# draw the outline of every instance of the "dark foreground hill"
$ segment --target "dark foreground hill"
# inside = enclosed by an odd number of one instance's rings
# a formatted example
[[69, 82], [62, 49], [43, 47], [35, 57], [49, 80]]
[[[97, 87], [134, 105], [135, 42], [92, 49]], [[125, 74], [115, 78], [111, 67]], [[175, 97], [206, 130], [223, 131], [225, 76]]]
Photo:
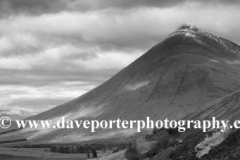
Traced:
[[[91, 119], [104, 120], [121, 118], [127, 120], [132, 119], [136, 120], [140, 119], [144, 119], [148, 116], [155, 120], [168, 118], [171, 119], [180, 119], [189, 115], [193, 115], [200, 110], [204, 110], [207, 114], [211, 112], [210, 109], [205, 108], [206, 104], [240, 89], [240, 46], [228, 40], [207, 33], [190, 25], [184, 25], [161, 42], [152, 48], [146, 53], [100, 86], [73, 100], [42, 113], [27, 119], [57, 119], [63, 116], [70, 119]], [[10, 134], [21, 135], [30, 140], [39, 141], [46, 143], [53, 142], [61, 143], [100, 139], [105, 138], [112, 138], [127, 137], [134, 133], [127, 130], [100, 130], [95, 133], [90, 133], [89, 131], [81, 129], [65, 130], [48, 130], [44, 129], [32, 130], [27, 129], [15, 132]]]

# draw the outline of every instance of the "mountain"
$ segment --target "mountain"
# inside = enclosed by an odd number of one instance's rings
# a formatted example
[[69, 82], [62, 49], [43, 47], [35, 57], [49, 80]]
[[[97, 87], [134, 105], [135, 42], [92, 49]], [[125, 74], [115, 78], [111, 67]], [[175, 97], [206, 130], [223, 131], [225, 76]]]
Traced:
[[[208, 114], [207, 104], [217, 99], [232, 93], [240, 89], [240, 46], [230, 41], [203, 31], [191, 25], [183, 25], [161, 42], [149, 50], [149, 51], [101, 85], [81, 96], [73, 100], [37, 115], [27, 119], [57, 119], [64, 116], [67, 119], [95, 119], [100, 120], [117, 119], [119, 118], [129, 120], [146, 119], [147, 116], [154, 120], [169, 118], [170, 119], [180, 119], [194, 114], [200, 110]], [[100, 130], [95, 133], [90, 133], [89, 131], [81, 129], [65, 130], [48, 130], [44, 129], [33, 130], [25, 129], [14, 133], [22, 135], [28, 139], [33, 141], [50, 142], [60, 142], [58, 143], [92, 140], [107, 138], [117, 138], [130, 136], [133, 132], [126, 130]]]

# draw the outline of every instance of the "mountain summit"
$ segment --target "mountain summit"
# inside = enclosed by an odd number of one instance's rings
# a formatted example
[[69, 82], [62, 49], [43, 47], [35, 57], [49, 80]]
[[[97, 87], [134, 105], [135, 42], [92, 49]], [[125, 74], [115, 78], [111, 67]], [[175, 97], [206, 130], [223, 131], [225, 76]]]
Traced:
[[[234, 92], [240, 89], [240, 46], [228, 40], [213, 35], [203, 31], [191, 25], [183, 25], [161, 42], [155, 46], [131, 64], [122, 70], [107, 81], [89, 92], [73, 100], [37, 115], [27, 119], [56, 119], [64, 116], [69, 119], [93, 119], [104, 120], [121, 118], [127, 120], [132, 119], [136, 120], [140, 119], [144, 119], [148, 116], [155, 120], [168, 118], [171, 119], [180, 119], [203, 109], [207, 106], [206, 104], [212, 101]], [[115, 137], [121, 135], [126, 136], [126, 131], [107, 130], [107, 134], [102, 132], [97, 132], [90, 137], [88, 131], [78, 130], [52, 130], [47, 132], [40, 130], [31, 131], [27, 130], [17, 131], [16, 134], [22, 134], [29, 139], [38, 141], [40, 139], [46, 142], [73, 142], [89, 139]]]

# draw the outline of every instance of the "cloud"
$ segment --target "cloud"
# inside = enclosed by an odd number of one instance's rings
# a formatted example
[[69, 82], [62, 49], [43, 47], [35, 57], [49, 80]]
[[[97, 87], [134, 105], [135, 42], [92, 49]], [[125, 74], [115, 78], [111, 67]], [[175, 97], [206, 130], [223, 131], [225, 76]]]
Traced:
[[205, 5], [235, 5], [233, 6], [239, 5], [239, 0], [211, 0], [213, 1], [205, 0], [160, 0], [162, 1], [156, 0], [96, 0], [40, 0], [0, 0], [0, 13], [1, 17], [21, 15], [33, 15], [35, 16], [43, 14], [52, 13], [58, 13], [63, 11], [67, 11], [88, 12], [109, 9], [129, 10], [141, 8], [161, 8], [172, 7], [188, 3], [193, 2], [201, 3]]
[[6, 58], [1, 58], [0, 61], [0, 68], [7, 69], [13, 69], [22, 70], [26, 70], [31, 69], [31, 66], [23, 62], [21, 59], [15, 58], [10, 59]]
[[239, 4], [239, 1], [237, 0], [228, 0], [230, 1], [222, 0], [210, 0], [212, 1], [206, 0], [159, 0], [113, 0], [115, 1], [109, 0], [97, 0], [99, 1], [91, 0], [79, 0], [69, 3], [71, 4], [72, 3], [73, 8], [78, 8], [84, 10], [95, 10], [99, 9], [116, 8], [122, 9], [127, 10], [125, 9], [144, 8], [162, 8], [173, 7], [175, 6], [193, 2], [201, 3], [207, 5], [234, 5]]
[[12, 44], [9, 40], [4, 37], [0, 39], [0, 47], [1, 45], [0, 49], [0, 53], [11, 49], [12, 48]]
[[156, 0], [113, 0], [115, 1], [109, 0], [101, 0], [97, 1], [91, 0], [79, 0], [69, 3], [69, 8], [73, 9], [88, 10], [97, 10], [111, 8], [118, 8], [123, 9], [147, 7], [161, 7], [161, 8], [165, 7], [174, 6], [181, 3], [185, 2], [185, 0], [160, 0], [162, 1]]
[[60, 83], [56, 83], [52, 85], [44, 86], [18, 86], [18, 87], [11, 85], [5, 85], [0, 87], [0, 96], [6, 100], [0, 103], [1, 110], [5, 110], [4, 111], [5, 114], [14, 114], [19, 113], [23, 111], [29, 111], [27, 112], [26, 112], [28, 116], [42, 112], [55, 106], [66, 102], [72, 99], [77, 97], [82, 94], [95, 87], [95, 85], [88, 84], [84, 82], [77, 81], [75, 82], [70, 81], [68, 83], [67, 81]]
[[[61, 11], [62, 10], [66, 9], [66, 5], [67, 5], [64, 1], [64, 0], [22, 0], [0, 0], [0, 9], [1, 17], [5, 17], [5, 16], [22, 14], [29, 15], [38, 15], [48, 13], [56, 13]], [[65, 0], [67, 1], [69, 0]]]
[[[7, 51], [6, 47], [0, 48], [0, 50], [5, 50], [5, 55], [16, 54], [31, 53], [41, 51], [41, 48], [56, 47], [56, 45], [70, 44], [88, 48], [99, 48], [103, 50], [124, 50], [130, 52], [137, 49], [144, 51], [162, 40], [176, 28], [183, 23], [191, 23], [203, 29], [219, 35], [235, 36], [229, 32], [231, 32], [238, 29], [239, 24], [237, 15], [239, 14], [239, 9], [229, 6], [216, 6], [213, 10], [211, 6], [205, 6], [200, 3], [190, 3], [180, 7], [164, 8], [160, 9], [156, 8], [143, 8], [127, 12], [121, 12], [113, 10], [96, 11], [84, 13], [80, 12], [62, 12], [55, 14], [47, 14], [39, 16], [20, 16], [9, 19], [0, 20], [0, 31], [3, 34], [8, 34], [8, 38], [4, 38], [9, 41], [8, 50], [10, 46], [17, 45], [18, 51]], [[26, 36], [20, 44], [17, 40], [11, 40], [10, 34], [13, 38], [17, 34]]]

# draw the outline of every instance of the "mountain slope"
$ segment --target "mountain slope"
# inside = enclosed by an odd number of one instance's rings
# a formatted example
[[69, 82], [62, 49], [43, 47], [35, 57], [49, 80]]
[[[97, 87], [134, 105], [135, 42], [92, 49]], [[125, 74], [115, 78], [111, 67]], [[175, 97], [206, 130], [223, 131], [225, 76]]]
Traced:
[[230, 122], [234, 122], [234, 120], [239, 120], [240, 114], [240, 90], [237, 91], [232, 93], [222, 97], [222, 98], [217, 99], [212, 102], [207, 104], [200, 109], [197, 113], [193, 113], [187, 116], [186, 119], [211, 119], [212, 117], [216, 117], [216, 119], [221, 120], [230, 120]]
[[[149, 115], [153, 118], [165, 118], [170, 116], [174, 118], [182, 116], [179, 112], [172, 115], [175, 109], [181, 108], [191, 112], [205, 103], [237, 90], [240, 86], [239, 79], [239, 71], [240, 61], [238, 53], [240, 53], [240, 47], [235, 45], [236, 50], [229, 50], [233, 48], [228, 41], [221, 39], [216, 40], [202, 31], [196, 31], [190, 28], [180, 29], [161, 43], [151, 49], [144, 55], [103, 84], [84, 95], [74, 100], [43, 113], [33, 117], [37, 119], [58, 117], [69, 113], [75, 118], [90, 117], [94, 117], [106, 118], [112, 115], [112, 117], [137, 118], [142, 118]], [[134, 109], [138, 109], [142, 116], [140, 117], [138, 113], [132, 114]], [[150, 109], [154, 110], [154, 114], [148, 111], [149, 113], [143, 112]], [[155, 115], [157, 110], [165, 111]], [[89, 113], [89, 111], [98, 113], [99, 115]]]
[[[91, 91], [69, 102], [65, 103], [45, 112], [29, 118], [30, 119], [56, 119], [63, 116], [70, 119], [115, 119], [119, 118], [124, 119], [144, 119], [148, 116], [155, 120], [168, 118], [171, 119], [180, 119], [201, 109], [205, 104], [223, 96], [231, 93], [240, 89], [240, 47], [234, 43], [207, 33], [190, 25], [184, 25], [170, 35], [163, 41], [155, 46], [142, 56], [104, 83]], [[53, 130], [49, 131], [37, 130], [33, 131], [25, 130], [18, 132], [24, 134], [28, 139], [35, 140], [43, 140], [46, 142], [63, 142], [80, 141], [95, 138], [103, 138], [116, 137], [116, 131], [112, 130], [107, 130], [107, 134], [103, 132], [96, 133], [89, 139], [89, 131], [78, 130]], [[118, 131], [118, 133], [125, 135], [127, 131]]]

